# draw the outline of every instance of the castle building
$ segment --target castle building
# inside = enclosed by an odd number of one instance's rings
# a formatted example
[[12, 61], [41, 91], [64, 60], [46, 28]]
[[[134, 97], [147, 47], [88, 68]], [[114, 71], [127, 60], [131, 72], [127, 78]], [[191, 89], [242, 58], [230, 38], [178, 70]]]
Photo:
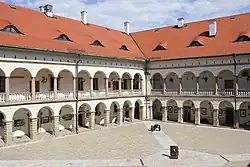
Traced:
[[47, 135], [58, 136], [65, 132], [70, 134], [79, 133], [102, 126], [108, 127], [112, 124], [120, 124], [143, 120], [175, 121], [179, 123], [209, 124], [216, 127], [221, 126], [230, 126], [235, 128], [246, 127], [250, 124], [250, 13], [190, 23], [185, 23], [184, 18], [179, 18], [177, 25], [138, 32], [130, 33], [129, 22], [124, 22], [124, 32], [88, 23], [87, 12], [83, 11], [78, 16], [82, 19], [76, 20], [59, 16], [54, 14], [52, 5], [40, 6], [40, 11], [33, 10], [0, 2], [0, 126], [0, 146], [32, 140], [39, 140]]

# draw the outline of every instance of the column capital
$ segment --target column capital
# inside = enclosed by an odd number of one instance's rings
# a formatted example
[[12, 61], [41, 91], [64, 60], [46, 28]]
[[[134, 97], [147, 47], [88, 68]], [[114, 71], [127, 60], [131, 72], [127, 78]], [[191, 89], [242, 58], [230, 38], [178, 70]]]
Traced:
[[105, 77], [104, 79], [106, 80], [110, 78]]
[[97, 111], [89, 111], [89, 113], [95, 113]]

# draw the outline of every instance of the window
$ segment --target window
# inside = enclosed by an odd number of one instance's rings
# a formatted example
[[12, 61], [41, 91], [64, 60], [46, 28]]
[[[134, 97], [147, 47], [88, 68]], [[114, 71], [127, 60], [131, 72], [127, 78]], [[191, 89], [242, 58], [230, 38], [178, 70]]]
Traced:
[[154, 49], [152, 50], [155, 51], [167, 50], [164, 46], [160, 45], [159, 45]]
[[5, 92], [5, 77], [4, 76], [0, 76], [0, 92]]
[[98, 78], [93, 78], [93, 90], [99, 90], [98, 87]]
[[74, 42], [70, 39], [69, 38], [67, 35], [63, 34], [62, 34], [58, 37], [54, 39], [59, 40], [65, 41]]
[[5, 32], [17, 34], [24, 34], [20, 32], [15, 26], [9, 25], [7, 26], [3, 29], [0, 31]]
[[84, 79], [82, 78], [78, 78], [78, 89], [79, 91], [83, 91], [84, 90], [83, 85], [83, 83]]
[[243, 35], [239, 37], [238, 38], [235, 42], [246, 42], [250, 41], [250, 38], [248, 36], [244, 35]]
[[104, 45], [102, 45], [100, 41], [97, 40], [95, 41], [91, 44], [89, 45], [97, 46], [104, 47]]
[[129, 49], [124, 45], [122, 45], [119, 49], [127, 51], [129, 51]]
[[187, 47], [194, 47], [205, 46], [199, 42], [199, 41], [194, 41]]

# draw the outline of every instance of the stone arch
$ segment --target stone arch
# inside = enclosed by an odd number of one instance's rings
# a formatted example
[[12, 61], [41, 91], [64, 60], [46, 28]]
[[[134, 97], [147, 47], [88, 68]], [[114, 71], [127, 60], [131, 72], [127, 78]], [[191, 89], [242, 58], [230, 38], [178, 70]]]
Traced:
[[173, 99], [171, 99], [167, 101], [167, 106], [168, 120], [172, 121], [176, 121], [177, 123], [178, 119], [178, 106], [177, 102]]
[[250, 128], [250, 102], [242, 102], [239, 107], [239, 122], [240, 126], [244, 128], [249, 130]]
[[120, 110], [120, 106], [118, 102], [117, 101], [113, 101], [110, 106], [110, 123], [117, 123], [118, 113]]
[[90, 91], [89, 93], [90, 89], [90, 78], [91, 76], [89, 72], [85, 70], [82, 70], [78, 72], [78, 89], [79, 91], [83, 91], [84, 93], [85, 94], [90, 96]]
[[105, 113], [106, 109], [107, 109], [105, 104], [102, 102], [101, 102], [97, 104], [95, 108], [95, 123], [100, 125], [104, 125], [105, 119]]
[[184, 91], [194, 91], [195, 93], [196, 89], [197, 83], [196, 77], [194, 73], [190, 71], [185, 72], [182, 76], [181, 83], [183, 92]]
[[199, 84], [199, 90], [203, 92], [204, 91], [210, 91], [214, 92], [215, 89], [216, 79], [212, 72], [207, 70], [204, 71], [200, 73], [198, 82]]
[[195, 107], [196, 109], [194, 102], [191, 100], [187, 100], [183, 102], [183, 121], [186, 122], [194, 123], [195, 119]]
[[142, 102], [139, 98], [138, 101], [137, 99], [135, 103], [134, 114], [134, 119], [142, 119]]
[[[68, 92], [70, 94], [66, 95], [72, 98], [73, 98], [73, 91], [74, 85], [73, 87], [74, 82], [73, 77], [74, 77], [73, 73], [69, 70], [67, 69], [65, 69], [61, 70], [58, 74], [58, 91], [57, 96], [59, 99], [62, 95], [64, 99], [64, 96], [63, 92], [64, 92]], [[64, 91], [62, 92], [60, 90]]]
[[205, 100], [201, 102], [200, 105], [200, 123], [207, 124], [211, 124], [212, 126], [213, 122], [213, 109], [214, 109], [213, 105], [210, 101], [206, 100]]
[[158, 90], [162, 90], [164, 87], [164, 80], [161, 74], [159, 73], [155, 73], [152, 78], [152, 89]]
[[123, 73], [122, 77], [122, 81], [121, 85], [122, 89], [127, 90], [129, 89], [130, 91], [131, 87], [131, 80], [132, 78], [130, 73], [126, 72], [124, 73]]
[[169, 90], [178, 91], [179, 89], [180, 80], [178, 76], [175, 72], [172, 72], [168, 73], [165, 79], [166, 89]]
[[142, 89], [142, 81], [141, 83], [142, 77], [140, 73], [136, 73], [133, 78], [133, 88], [134, 90], [138, 90]]
[[234, 75], [232, 71], [228, 70], [223, 70], [219, 72], [217, 78], [217, 82], [219, 91], [224, 94], [224, 92], [231, 92], [233, 93], [234, 86], [233, 82], [234, 84]]
[[162, 118], [162, 108], [163, 104], [162, 103], [159, 99], [155, 99], [152, 104], [153, 119], [156, 120], [160, 120], [161, 122]]
[[14, 138], [23, 136], [27, 135], [26, 136], [30, 137], [31, 132], [30, 121], [31, 121], [30, 118], [32, 118], [32, 114], [29, 109], [23, 108], [19, 108], [21, 109], [16, 110], [13, 116], [13, 128], [12, 126], [13, 136]]
[[128, 121], [129, 121], [130, 115], [130, 110], [132, 106], [132, 104], [130, 100], [128, 100], [124, 102], [123, 107], [123, 122]]
[[0, 111], [0, 142], [2, 140], [6, 142], [7, 139], [5, 139], [5, 135], [6, 127], [5, 123], [6, 121], [6, 117], [4, 113]]
[[234, 107], [232, 103], [228, 101], [222, 101], [221, 103], [220, 101], [219, 108], [219, 124], [229, 126], [233, 126], [234, 120]]
[[75, 126], [74, 123], [74, 108], [73, 110], [72, 106], [69, 105], [65, 105], [61, 107], [59, 114], [59, 131], [61, 131], [65, 129], [72, 131], [74, 126]]
[[90, 126], [90, 116], [92, 109], [91, 111], [91, 106], [89, 104], [85, 103], [84, 103], [79, 107], [78, 116], [78, 125], [81, 127], [89, 128]]
[[41, 108], [38, 113], [37, 118], [38, 118], [37, 120], [37, 124], [38, 132], [41, 133], [46, 132], [52, 134], [53, 134], [54, 130], [54, 112], [50, 107], [46, 106], [45, 106]]
[[54, 75], [53, 71], [49, 70], [51, 69], [45, 68], [43, 68], [39, 70], [36, 74], [36, 80], [37, 84], [40, 84], [37, 86], [39, 90], [36, 90], [36, 92], [49, 92], [53, 90], [54, 90], [54, 79], [55, 75]]
[[243, 92], [242, 93], [245, 91], [246, 92], [250, 92], [250, 86], [249, 88], [250, 80], [250, 68], [244, 68], [246, 69], [242, 69], [238, 74], [238, 86], [239, 92]]
[[[5, 81], [5, 77], [6, 75], [4, 71], [0, 68], [0, 80]], [[0, 87], [0, 93], [5, 93], [5, 82], [2, 82], [3, 85]], [[3, 96], [0, 96], [0, 102], [5, 100]]]
[[114, 71], [110, 73], [108, 81], [109, 83], [109, 89], [114, 90], [119, 90], [119, 79], [121, 79], [118, 73]]
[[97, 71], [96, 73], [95, 71], [94, 78], [98, 79], [97, 80], [97, 85], [93, 87], [94, 90], [98, 90], [104, 92], [105, 92], [105, 78], [107, 78], [106, 74], [102, 71]]

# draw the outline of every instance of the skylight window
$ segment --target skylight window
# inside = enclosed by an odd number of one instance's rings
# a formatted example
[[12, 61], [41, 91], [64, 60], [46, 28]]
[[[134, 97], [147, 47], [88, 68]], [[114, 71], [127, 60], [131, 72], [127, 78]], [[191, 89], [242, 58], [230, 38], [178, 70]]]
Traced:
[[0, 31], [5, 32], [17, 34], [24, 34], [20, 32], [15, 26], [9, 25], [7, 26], [3, 29]]
[[89, 45], [97, 46], [104, 47], [104, 45], [102, 45], [100, 41], [97, 40], [95, 41], [91, 44]]
[[205, 46], [199, 42], [199, 41], [194, 41], [187, 47], [194, 47]]
[[119, 49], [127, 51], [129, 51], [129, 49], [124, 45], [122, 45]]
[[154, 49], [152, 50], [155, 51], [167, 50], [167, 42], [164, 41], [162, 42]]
[[63, 34], [62, 34], [58, 37], [54, 39], [59, 40], [65, 41], [74, 42], [70, 39], [69, 38], [67, 35]]
[[238, 38], [235, 42], [249, 42], [250, 40], [250, 39], [247, 35], [243, 35], [239, 37]]

